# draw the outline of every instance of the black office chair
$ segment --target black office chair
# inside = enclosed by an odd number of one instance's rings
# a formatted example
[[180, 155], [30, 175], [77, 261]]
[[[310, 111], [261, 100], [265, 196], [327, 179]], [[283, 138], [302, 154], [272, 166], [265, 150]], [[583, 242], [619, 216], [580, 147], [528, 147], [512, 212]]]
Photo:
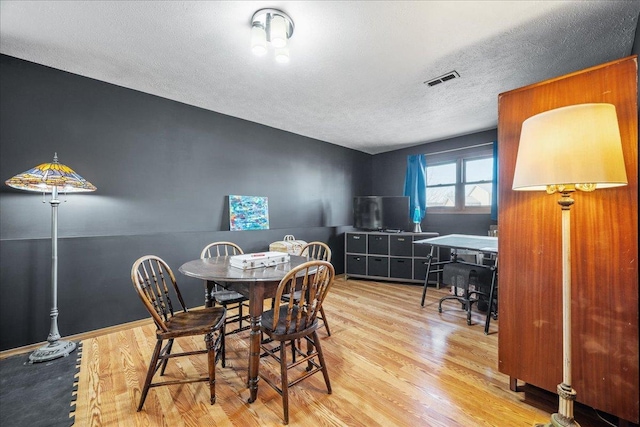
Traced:
[[471, 326], [471, 313], [472, 305], [476, 304], [480, 301], [480, 297], [483, 293], [480, 289], [482, 284], [488, 288], [491, 286], [493, 273], [490, 267], [473, 264], [469, 264], [462, 262], [453, 262], [444, 265], [443, 269], [442, 278], [444, 284], [452, 286], [453, 295], [443, 297], [439, 300], [438, 309], [442, 314], [442, 302], [449, 300], [454, 300], [460, 302], [467, 315], [467, 324]]

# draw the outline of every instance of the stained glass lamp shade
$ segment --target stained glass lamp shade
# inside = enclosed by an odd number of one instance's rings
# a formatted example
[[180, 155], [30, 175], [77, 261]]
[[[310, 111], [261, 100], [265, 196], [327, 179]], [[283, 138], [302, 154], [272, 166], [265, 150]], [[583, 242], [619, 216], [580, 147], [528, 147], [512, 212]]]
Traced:
[[19, 174], [5, 181], [8, 186], [22, 190], [52, 193], [55, 186], [59, 192], [88, 192], [95, 191], [96, 187], [92, 184], [84, 179], [69, 167], [58, 162], [57, 153], [51, 163], [43, 163], [29, 170]]
[[95, 191], [96, 187], [68, 167], [58, 162], [56, 153], [52, 163], [44, 163], [8, 179], [5, 183], [9, 186], [17, 189], [47, 193], [51, 193], [50, 203], [52, 208], [52, 253], [51, 276], [52, 295], [51, 322], [50, 331], [47, 339], [48, 343], [35, 350], [29, 357], [30, 363], [49, 361], [69, 354], [77, 348], [75, 342], [60, 340], [57, 321], [58, 316], [57, 299], [57, 269], [58, 265], [57, 246], [57, 209], [59, 204], [58, 193]]

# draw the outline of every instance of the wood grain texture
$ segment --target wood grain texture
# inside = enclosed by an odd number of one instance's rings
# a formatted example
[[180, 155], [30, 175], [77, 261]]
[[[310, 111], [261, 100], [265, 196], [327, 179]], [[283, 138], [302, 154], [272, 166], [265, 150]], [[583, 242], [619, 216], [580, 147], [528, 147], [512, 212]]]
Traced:
[[499, 353], [499, 367], [501, 372], [553, 392], [562, 378], [561, 233], [561, 215], [558, 203], [559, 195], [547, 195], [543, 192], [516, 192], [511, 189], [522, 122], [529, 117], [547, 110], [575, 104], [597, 102], [610, 103], [616, 105], [629, 186], [586, 193], [574, 192], [575, 203], [571, 210], [572, 250], [572, 374], [578, 401], [636, 423], [639, 417], [638, 322], [638, 155], [637, 61], [634, 56], [501, 94], [499, 98], [498, 149], [499, 153], [500, 311], [501, 321]]
[[[464, 426], [529, 426], [536, 422], [545, 422], [556, 409], [554, 395], [529, 386], [525, 392], [514, 393], [509, 390], [509, 378], [497, 371], [497, 354], [499, 321], [491, 321], [490, 336], [483, 335], [484, 313], [473, 312], [473, 326], [467, 326], [465, 312], [453, 304], [440, 315], [437, 309], [438, 299], [446, 294], [446, 290], [428, 289], [425, 307], [420, 307], [421, 286], [338, 278], [325, 302], [325, 309], [332, 322], [332, 337], [327, 337], [323, 329], [319, 330], [334, 393], [327, 395], [322, 375], [314, 375], [290, 389], [290, 426], [419, 426], [447, 427]], [[227, 337], [227, 368], [217, 365], [216, 404], [209, 405], [207, 384], [197, 383], [151, 389], [142, 412], [135, 412], [155, 337], [155, 327], [150, 324], [84, 340], [75, 416], [75, 426], [281, 426], [282, 409], [280, 396], [264, 383], [260, 383], [257, 401], [247, 404], [248, 331]], [[170, 362], [165, 375], [178, 377], [188, 374], [206, 373], [206, 357], [202, 355]], [[592, 412], [578, 405], [576, 417], [583, 427], [602, 427]], [[204, 347], [203, 339], [195, 338], [177, 339], [175, 345], [185, 351]], [[280, 368], [268, 358], [261, 360], [261, 372], [278, 373]]]

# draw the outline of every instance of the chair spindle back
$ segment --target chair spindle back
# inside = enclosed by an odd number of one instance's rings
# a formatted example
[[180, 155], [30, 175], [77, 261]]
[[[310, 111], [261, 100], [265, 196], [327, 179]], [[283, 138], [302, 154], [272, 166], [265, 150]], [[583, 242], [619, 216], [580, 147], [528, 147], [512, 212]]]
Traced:
[[[287, 316], [284, 320], [284, 330], [288, 333], [303, 331], [313, 325], [320, 310], [322, 303], [334, 281], [335, 273], [334, 267], [327, 261], [313, 260], [304, 263], [293, 269], [282, 279], [277, 289], [274, 301], [277, 305], [274, 310], [274, 317], [272, 327], [275, 331], [282, 315]], [[287, 301], [282, 301], [282, 294], [292, 294], [297, 291], [300, 293], [300, 298], [291, 298]], [[281, 309], [286, 306], [286, 310]]]
[[236, 255], [244, 253], [242, 249], [236, 244], [232, 242], [221, 241], [219, 242], [214, 242], [208, 245], [202, 250], [200, 258], [202, 259], [223, 256], [229, 256]]
[[[330, 262], [331, 260], [331, 250], [327, 244], [317, 241], [307, 243], [301, 248], [300, 255], [302, 256], [306, 256], [308, 260], [322, 260]], [[302, 255], [306, 252], [306, 255]]]
[[143, 303], [151, 315], [158, 328], [166, 332], [168, 329], [165, 323], [174, 315], [174, 308], [170, 296], [170, 288], [168, 284], [169, 281], [184, 313], [187, 309], [177, 284], [174, 274], [168, 265], [161, 258], [152, 255], [148, 255], [140, 258], [134, 262], [131, 272], [131, 278], [134, 286]]

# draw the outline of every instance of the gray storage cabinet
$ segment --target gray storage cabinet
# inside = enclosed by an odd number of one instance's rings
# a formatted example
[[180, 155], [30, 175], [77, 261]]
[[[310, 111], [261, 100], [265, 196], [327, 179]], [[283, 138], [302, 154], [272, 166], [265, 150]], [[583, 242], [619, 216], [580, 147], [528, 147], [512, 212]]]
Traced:
[[[426, 245], [415, 245], [414, 241], [440, 236], [434, 232], [412, 233], [406, 232], [396, 233], [356, 231], [345, 233], [345, 278], [361, 278], [423, 284], [426, 272], [430, 247]], [[434, 261], [438, 258], [436, 253]]]

